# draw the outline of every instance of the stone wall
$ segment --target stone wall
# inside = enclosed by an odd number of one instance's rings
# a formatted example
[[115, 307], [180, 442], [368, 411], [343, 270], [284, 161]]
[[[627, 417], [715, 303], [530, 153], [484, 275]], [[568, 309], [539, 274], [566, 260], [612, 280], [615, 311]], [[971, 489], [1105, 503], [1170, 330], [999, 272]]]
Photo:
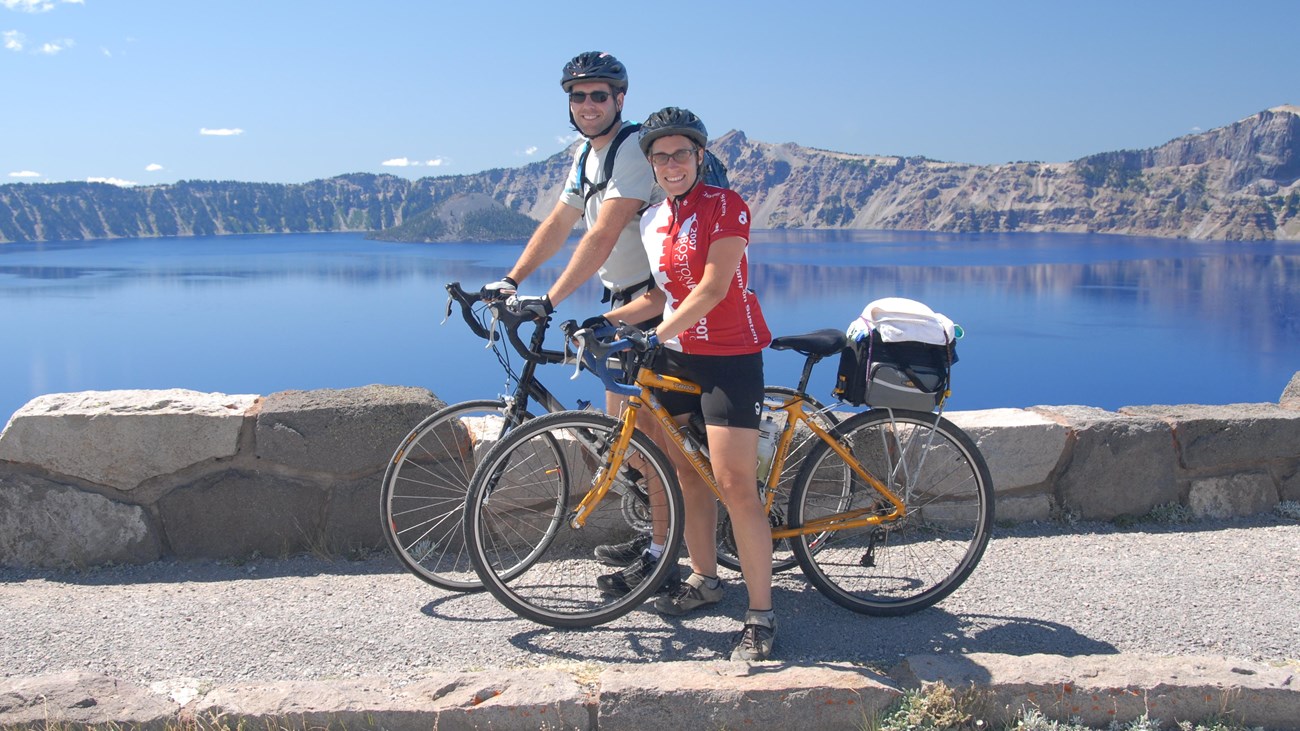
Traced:
[[[335, 554], [385, 545], [380, 525], [380, 483], [395, 445], [424, 417], [444, 404], [426, 389], [370, 386], [356, 389], [282, 392], [267, 396], [207, 394], [181, 390], [88, 392], [39, 396], [17, 412], [0, 435], [0, 566], [54, 567], [147, 562], [163, 558], [231, 558], [313, 551]], [[1198, 517], [1227, 517], [1269, 511], [1281, 501], [1300, 501], [1300, 372], [1275, 404], [1125, 407], [1116, 412], [1081, 406], [1054, 406], [945, 413], [972, 436], [989, 463], [997, 496], [998, 521], [1101, 520], [1142, 516], [1158, 506], [1177, 503]]]

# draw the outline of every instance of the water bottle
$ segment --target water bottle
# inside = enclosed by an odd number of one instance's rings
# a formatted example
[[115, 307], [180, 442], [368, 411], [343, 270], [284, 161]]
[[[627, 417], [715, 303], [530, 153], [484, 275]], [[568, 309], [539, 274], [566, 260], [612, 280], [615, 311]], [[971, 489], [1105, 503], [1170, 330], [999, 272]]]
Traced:
[[701, 452], [706, 460], [710, 458], [707, 441], [707, 432], [703, 416], [700, 412], [693, 412], [689, 418], [685, 432], [689, 436], [694, 437], [695, 442], [694, 449], [690, 449], [691, 445], [688, 439], [688, 450], [693, 451], [696, 449]]
[[759, 430], [757, 473], [758, 481], [765, 483], [769, 475], [771, 469], [779, 435], [779, 430], [772, 416], [766, 416], [760, 424]]

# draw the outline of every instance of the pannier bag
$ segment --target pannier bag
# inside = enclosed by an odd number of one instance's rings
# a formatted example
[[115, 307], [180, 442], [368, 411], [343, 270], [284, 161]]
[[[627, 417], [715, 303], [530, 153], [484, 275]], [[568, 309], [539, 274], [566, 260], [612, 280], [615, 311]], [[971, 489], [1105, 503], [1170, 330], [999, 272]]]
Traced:
[[870, 303], [848, 329], [849, 344], [842, 353], [833, 395], [842, 401], [855, 405], [923, 411], [932, 411], [941, 405], [950, 392], [950, 368], [957, 360], [955, 341], [962, 331], [949, 318], [916, 301], [903, 298], [883, 298]]

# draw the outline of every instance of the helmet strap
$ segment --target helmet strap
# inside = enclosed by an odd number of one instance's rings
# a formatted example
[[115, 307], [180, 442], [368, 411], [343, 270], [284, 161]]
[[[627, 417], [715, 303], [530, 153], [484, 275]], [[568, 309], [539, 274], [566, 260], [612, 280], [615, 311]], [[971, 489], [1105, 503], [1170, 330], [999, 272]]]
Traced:
[[[692, 190], [703, 182], [703, 159], [701, 157], [697, 159], [696, 172], [696, 179], [688, 189], [681, 194], [673, 198], [676, 200], [682, 200], [689, 196]], [[662, 188], [658, 178], [657, 170], [651, 165], [653, 181]], [[704, 149], [696, 146], [696, 151]], [[696, 144], [692, 141], [692, 145]]]
[[617, 127], [622, 123], [621, 110], [615, 113], [614, 118], [608, 126], [596, 134], [589, 135], [583, 132], [577, 123], [571, 109], [569, 112], [569, 120], [573, 129], [582, 136], [588, 139], [595, 139], [604, 136]]
[[[621, 106], [617, 108], [613, 119], [609, 125], [598, 133], [592, 135], [588, 135], [582, 131], [577, 123], [570, 105], [569, 114], [569, 120], [572, 128], [582, 136], [590, 140], [604, 136], [619, 126], [622, 122], [621, 112], [622, 112]], [[620, 94], [626, 93], [618, 90], [611, 84], [611, 93], [616, 97]]]

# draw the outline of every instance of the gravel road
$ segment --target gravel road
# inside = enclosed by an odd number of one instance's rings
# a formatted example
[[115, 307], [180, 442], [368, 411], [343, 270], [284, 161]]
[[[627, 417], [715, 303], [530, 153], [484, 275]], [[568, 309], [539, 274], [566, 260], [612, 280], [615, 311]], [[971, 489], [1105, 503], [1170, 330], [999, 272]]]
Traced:
[[[667, 621], [647, 606], [613, 623], [584, 631], [559, 631], [517, 619], [488, 595], [444, 593], [403, 572], [386, 553], [355, 562], [304, 557], [246, 562], [159, 562], [148, 565], [59, 572], [0, 569], [0, 676], [26, 676], [81, 668], [146, 683], [175, 678], [210, 679], [215, 682], [384, 676], [395, 682], [419, 678], [434, 670], [481, 670], [502, 667], [719, 659], [728, 656], [744, 605], [744, 590], [736, 581], [720, 606], [702, 616]], [[1274, 514], [1230, 521], [1120, 529], [1108, 524], [1023, 526], [999, 531], [974, 575], [959, 591], [935, 608], [902, 618], [883, 619], [852, 614], [823, 599], [796, 571], [777, 577], [775, 596], [781, 623], [776, 659], [794, 662], [849, 661], [888, 666], [905, 654], [961, 652], [1095, 654], [1221, 655], [1263, 661], [1300, 660], [1300, 524]]]

